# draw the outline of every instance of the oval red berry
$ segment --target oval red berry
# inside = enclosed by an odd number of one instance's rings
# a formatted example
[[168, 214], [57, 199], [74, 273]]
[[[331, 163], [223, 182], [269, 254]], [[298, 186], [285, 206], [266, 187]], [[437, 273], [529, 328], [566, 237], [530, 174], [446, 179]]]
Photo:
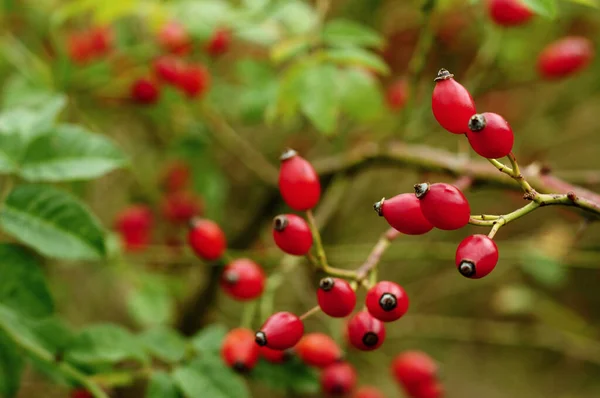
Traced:
[[251, 370], [257, 363], [259, 356], [259, 348], [254, 341], [254, 334], [251, 330], [242, 328], [230, 330], [226, 335], [221, 346], [221, 355], [225, 363], [230, 367], [239, 372], [246, 372]]
[[316, 206], [320, 198], [321, 188], [317, 173], [309, 162], [300, 156], [293, 150], [288, 150], [281, 156], [281, 164], [278, 183], [280, 192], [284, 200], [288, 206], [297, 211], [305, 211], [311, 209]]
[[351, 392], [355, 388], [357, 377], [356, 370], [349, 364], [345, 362], [330, 365], [322, 371], [320, 380], [322, 390], [325, 394], [337, 396], [343, 396]]
[[497, 245], [494, 241], [485, 235], [477, 234], [465, 238], [459, 245], [456, 252], [455, 261], [458, 270], [464, 276], [473, 279], [478, 279], [483, 277], [492, 272], [496, 265], [499, 257]]
[[142, 78], [134, 82], [131, 87], [131, 96], [134, 101], [141, 104], [147, 104], [147, 105], [156, 103], [158, 101], [160, 94], [160, 90], [157, 84], [153, 81], [149, 79]]
[[569, 36], [554, 42], [545, 47], [538, 57], [537, 66], [539, 74], [546, 79], [557, 79], [566, 77], [574, 74], [586, 68], [591, 62], [594, 57], [594, 44], [588, 39], [583, 37], [573, 36]]
[[338, 361], [342, 358], [342, 353], [340, 348], [332, 338], [322, 333], [311, 333], [304, 336], [295, 347], [295, 351], [299, 358], [307, 365], [322, 368], [326, 367]]
[[508, 27], [521, 25], [529, 21], [535, 14], [524, 4], [522, 0], [489, 0], [487, 4], [488, 8], [488, 12], [492, 20], [498, 25]]
[[425, 218], [433, 225], [437, 228], [444, 230], [453, 230], [461, 228], [468, 224], [470, 216], [470, 207], [466, 198], [460, 190], [451, 184], [441, 183], [432, 184], [424, 183], [415, 185], [415, 192], [420, 201], [421, 210]]
[[366, 306], [370, 314], [374, 317], [384, 322], [391, 322], [396, 320], [403, 316], [407, 311], [409, 306], [409, 300], [407, 294], [401, 286], [393, 282], [387, 281], [381, 281], [369, 289], [366, 296]]
[[383, 344], [386, 334], [385, 327], [382, 321], [375, 318], [366, 311], [357, 312], [347, 323], [348, 337], [351, 344], [358, 349], [364, 351], [370, 351], [378, 348]]
[[448, 131], [455, 134], [465, 134], [468, 130], [468, 124], [469, 120], [476, 112], [475, 104], [470, 94], [466, 88], [454, 80], [452, 75], [446, 69], [441, 69], [438, 73], [438, 75], [432, 97], [432, 110], [436, 119], [441, 126]]
[[200, 219], [198, 220], [194, 220], [188, 233], [188, 243], [196, 255], [205, 260], [212, 261], [219, 259], [225, 251], [226, 247], [226, 241], [225, 236], [218, 224], [210, 220], [204, 219]]
[[286, 214], [275, 217], [273, 224], [273, 237], [276, 244], [281, 250], [288, 254], [302, 256], [308, 253], [313, 243], [313, 236], [307, 223], [303, 218], [293, 214]]
[[413, 194], [409, 193], [405, 193], [378, 202], [373, 206], [379, 215], [384, 217], [391, 227], [402, 233], [410, 235], [420, 235], [429, 232], [434, 226], [423, 216], [419, 199]]
[[293, 347], [299, 342], [304, 332], [304, 326], [302, 320], [294, 314], [287, 312], [279, 312], [269, 317], [262, 326], [260, 330], [255, 335], [255, 340], [256, 344], [278, 350], [285, 350]]
[[467, 133], [467, 137], [471, 146], [476, 153], [483, 157], [493, 159], [501, 158], [508, 155], [512, 150], [514, 142], [514, 134], [508, 122], [501, 116], [495, 113], [483, 113], [474, 115], [469, 122], [469, 130]]
[[405, 351], [394, 358], [392, 362], [392, 373], [398, 383], [405, 387], [415, 386], [432, 383], [437, 379], [438, 367], [437, 363], [426, 353], [419, 351]]
[[348, 316], [354, 310], [356, 303], [356, 294], [348, 282], [342, 279], [329, 277], [321, 279], [317, 293], [318, 303], [322, 311], [327, 315], [338, 318]]
[[265, 280], [265, 275], [261, 267], [250, 259], [236, 259], [227, 265], [223, 270], [221, 278], [221, 286], [226, 293], [233, 298], [238, 300], [245, 301], [254, 299], [260, 296], [264, 290]]

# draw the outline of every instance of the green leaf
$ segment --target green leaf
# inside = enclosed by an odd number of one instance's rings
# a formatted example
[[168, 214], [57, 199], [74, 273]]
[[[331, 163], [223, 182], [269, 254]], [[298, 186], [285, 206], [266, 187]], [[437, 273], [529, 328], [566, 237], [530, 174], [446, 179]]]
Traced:
[[183, 337], [178, 334], [175, 330], [165, 327], [156, 327], [146, 331], [140, 335], [141, 342], [152, 355], [157, 358], [166, 362], [176, 362], [182, 360], [186, 354], [186, 342]]
[[126, 360], [136, 360], [147, 364], [148, 358], [141, 343], [135, 336], [125, 329], [119, 326], [111, 324], [99, 324], [87, 328], [80, 332], [70, 343], [65, 353], [67, 360], [84, 365], [105, 365], [114, 364]]
[[129, 312], [138, 323], [143, 326], [153, 326], [166, 324], [170, 321], [174, 313], [174, 302], [167, 287], [162, 279], [151, 275], [143, 275], [138, 286], [130, 294], [128, 298], [127, 304]]
[[314, 394], [318, 392], [320, 388], [319, 380], [317, 372], [302, 363], [297, 358], [293, 358], [282, 364], [273, 364], [267, 361], [261, 360], [252, 371], [251, 378], [275, 390], [286, 392], [292, 391], [297, 394]]
[[23, 108], [13, 108], [0, 114], [0, 132], [3, 134], [18, 134], [25, 138], [25, 142], [47, 132], [54, 125], [59, 114], [66, 105], [66, 97], [62, 96], [55, 96], [40, 105]]
[[525, 5], [527, 6], [537, 14], [553, 19], [557, 16], [557, 4], [556, 0], [522, 0]]
[[531, 248], [530, 250], [523, 250], [521, 265], [522, 270], [534, 278], [538, 282], [549, 287], [559, 287], [565, 282], [568, 275], [567, 273], [567, 269], [558, 258], [555, 258], [535, 248]]
[[327, 23], [324, 28], [322, 33], [324, 42], [332, 46], [346, 46], [348, 45], [370, 47], [382, 47], [384, 42], [381, 36], [375, 31], [368, 27], [359, 24], [350, 20], [340, 19], [336, 19]]
[[200, 353], [218, 353], [220, 350], [222, 342], [228, 330], [224, 325], [216, 324], [212, 324], [199, 331], [196, 335], [191, 338], [191, 343], [196, 351]]
[[58, 125], [47, 134], [42, 135], [30, 143], [22, 160], [20, 173], [23, 178], [29, 181], [48, 181], [52, 182], [88, 179], [99, 177], [126, 164], [126, 159], [120, 150], [108, 139], [101, 135], [94, 134], [78, 126], [70, 125]]
[[567, 0], [573, 3], [579, 4], [593, 8], [599, 8], [598, 0]]
[[299, 99], [300, 107], [305, 116], [314, 124], [317, 129], [326, 134], [332, 134], [336, 127], [339, 110], [339, 100], [336, 82], [337, 69], [330, 65], [316, 65], [305, 70], [302, 76], [302, 88], [299, 94]]
[[247, 386], [242, 378], [228, 367], [224, 365], [219, 356], [205, 356], [192, 362], [189, 366], [179, 368], [175, 370], [173, 376], [178, 386], [185, 396], [189, 398], [205, 397], [216, 398], [250, 398], [250, 393]]
[[389, 69], [386, 63], [377, 55], [369, 51], [359, 48], [342, 48], [338, 49], [331, 49], [324, 51], [324, 55], [325, 59], [342, 66], [351, 66], [362, 67], [374, 71], [383, 75], [389, 74]]
[[98, 221], [80, 201], [71, 195], [50, 186], [36, 185], [20, 185], [10, 193], [0, 213], [0, 224], [6, 232], [14, 236], [32, 247], [44, 255], [51, 257], [74, 260], [96, 260], [105, 256], [104, 232]]
[[278, 43], [272, 47], [270, 54], [271, 59], [277, 64], [285, 62], [299, 55], [307, 52], [311, 47], [311, 43], [308, 37], [300, 36], [302, 37], [296, 37], [285, 40]]
[[20, 74], [16, 74], [7, 80], [4, 88], [2, 92], [2, 105], [3, 109], [17, 107], [36, 108], [48, 103], [56, 98], [56, 93], [50, 91], [46, 88], [32, 82]]
[[13, 309], [24, 315], [34, 317], [42, 317], [50, 315], [53, 311], [53, 301], [45, 281], [44, 276], [37, 257], [22, 247], [10, 244], [0, 244], [0, 257], [2, 260], [0, 263], [0, 301], [4, 305]]
[[375, 119], [383, 114], [384, 106], [383, 97], [377, 80], [370, 74], [363, 70], [354, 68], [346, 70], [340, 71], [337, 82], [339, 83], [342, 110], [359, 121], [367, 121]]
[[23, 357], [14, 343], [10, 340], [6, 334], [0, 331], [0, 397], [11, 398], [17, 395], [20, 385], [21, 376], [24, 365]]
[[157, 371], [152, 373], [145, 395], [145, 398], [177, 398], [179, 397], [174, 380], [168, 373]]
[[292, 36], [308, 33], [314, 29], [318, 22], [318, 16], [315, 11], [315, 9], [302, 1], [294, 0], [286, 0], [285, 2], [281, 2], [279, 7], [273, 12], [272, 17], [283, 25]]
[[43, 342], [36, 335], [32, 327], [30, 322], [23, 318], [16, 312], [9, 308], [1, 304], [0, 305], [0, 332], [4, 332], [13, 341], [19, 338], [20, 345], [28, 347], [28, 351], [46, 352]]

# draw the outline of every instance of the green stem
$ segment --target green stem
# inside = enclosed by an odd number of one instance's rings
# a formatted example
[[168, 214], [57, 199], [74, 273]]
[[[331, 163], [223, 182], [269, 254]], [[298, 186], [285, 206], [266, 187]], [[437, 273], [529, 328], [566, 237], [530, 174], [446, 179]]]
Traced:
[[306, 210], [307, 217], [310, 229], [313, 235], [317, 261], [320, 268], [325, 271], [329, 268], [326, 256], [325, 250], [324, 250], [319, 230], [315, 219], [312, 210]]
[[253, 300], [246, 304], [245, 304], [241, 320], [241, 327], [243, 328], [252, 329], [252, 325], [256, 312], [258, 305], [258, 300]]

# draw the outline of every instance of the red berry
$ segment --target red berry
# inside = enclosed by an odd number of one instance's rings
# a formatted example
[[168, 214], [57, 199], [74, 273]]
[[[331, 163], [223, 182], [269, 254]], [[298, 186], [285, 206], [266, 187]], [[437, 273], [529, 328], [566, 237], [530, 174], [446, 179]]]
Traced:
[[238, 300], [245, 301], [254, 299], [260, 296], [264, 290], [265, 280], [265, 275], [261, 267], [250, 259], [236, 259], [227, 265], [224, 269], [221, 278], [220, 284], [224, 291], [230, 296]]
[[415, 185], [416, 196], [420, 200], [421, 210], [426, 219], [437, 228], [444, 230], [453, 230], [461, 228], [468, 224], [470, 216], [470, 207], [466, 198], [460, 190], [452, 185], [444, 183], [437, 183], [433, 184], [425, 183]]
[[207, 69], [201, 65], [186, 65], [181, 71], [178, 86], [189, 98], [199, 97], [207, 91], [210, 85], [210, 75]]
[[433, 383], [437, 379], [438, 365], [430, 356], [423, 352], [419, 351], [405, 351], [394, 358], [391, 366], [393, 375], [398, 383], [399, 383], [407, 389], [411, 387]]
[[180, 161], [176, 161], [169, 164], [166, 168], [161, 179], [161, 186], [168, 192], [176, 192], [185, 190], [189, 187], [191, 178], [191, 171], [189, 166], [186, 162]]
[[396, 82], [389, 86], [387, 90], [386, 97], [388, 106], [391, 110], [396, 111], [402, 109], [406, 103], [408, 98], [408, 86], [406, 80], [403, 79]]
[[507, 27], [521, 25], [529, 21], [533, 17], [534, 13], [524, 4], [522, 0], [488, 0], [487, 7], [488, 5], [488, 11], [491, 18], [496, 24]]
[[272, 363], [283, 363], [288, 359], [290, 355], [287, 350], [276, 350], [262, 345], [259, 349], [260, 356], [266, 360]]
[[358, 389], [353, 396], [353, 398], [385, 398], [385, 395], [378, 388], [370, 386], [363, 386]]
[[409, 397], [414, 398], [443, 398], [444, 392], [442, 385], [438, 381], [433, 381], [428, 383], [405, 386], [404, 388]]
[[124, 246], [127, 251], [137, 251], [146, 248], [150, 242], [153, 217], [150, 208], [144, 205], [134, 205], [125, 209], [118, 214], [116, 218], [115, 226], [121, 236]]
[[280, 350], [286, 350], [296, 345], [301, 338], [304, 332], [304, 326], [302, 320], [297, 316], [288, 312], [278, 312], [269, 317], [255, 335], [255, 341], [260, 346], [266, 346], [273, 349]]
[[223, 341], [221, 349], [221, 355], [225, 363], [230, 367], [239, 372], [247, 372], [254, 368], [259, 358], [259, 348], [254, 341], [254, 334], [251, 330], [243, 328], [239, 328], [231, 330], [227, 333]]
[[113, 33], [109, 27], [103, 26], [105, 27], [95, 27], [91, 29], [88, 33], [88, 37], [90, 41], [90, 46], [95, 56], [101, 56], [107, 53], [111, 49], [113, 38]]
[[468, 124], [469, 120], [476, 112], [475, 104], [470, 94], [467, 89], [453, 79], [453, 75], [444, 69], [440, 69], [435, 80], [436, 82], [432, 97], [432, 107], [433, 113], [436, 119], [441, 126], [450, 132], [456, 134], [465, 134], [468, 130]]
[[88, 35], [83, 32], [77, 32], [79, 33], [74, 33], [69, 36], [67, 42], [67, 50], [69, 57], [73, 62], [81, 65], [86, 63], [91, 60], [94, 56], [94, 51], [92, 42], [90, 40]]
[[131, 87], [131, 96], [134, 101], [141, 104], [153, 104], [157, 102], [159, 98], [160, 94], [160, 90], [157, 84], [153, 80], [142, 78], [135, 81]]
[[279, 174], [279, 190], [286, 204], [296, 211], [303, 211], [311, 209], [316, 206], [320, 198], [321, 188], [318, 176], [312, 165], [305, 159], [298, 155], [296, 151], [289, 149], [281, 156], [281, 166]]
[[158, 79], [172, 85], [177, 85], [181, 77], [181, 73], [184, 67], [183, 61], [175, 56], [166, 55], [158, 58], [154, 60], [153, 64], [153, 68], [154, 72]]
[[73, 398], [93, 398], [93, 396], [91, 393], [84, 389], [78, 389], [71, 391], [70, 397]]
[[457, 267], [460, 273], [464, 276], [473, 279], [479, 279], [491, 273], [497, 264], [499, 255], [496, 243], [485, 235], [477, 234], [465, 238], [459, 245], [456, 252], [455, 261]]
[[200, 219], [192, 221], [190, 230], [188, 234], [188, 243], [197, 256], [208, 261], [213, 261], [219, 259], [225, 251], [226, 247], [226, 239], [224, 234], [218, 224], [210, 220], [204, 219]]
[[216, 56], [221, 55], [228, 51], [230, 45], [231, 39], [231, 34], [228, 30], [224, 29], [216, 29], [206, 46], [206, 50], [209, 55]]
[[329, 316], [339, 318], [348, 316], [354, 310], [356, 303], [356, 296], [355, 292], [347, 281], [337, 278], [328, 277], [321, 279], [317, 293], [318, 303], [322, 311]]
[[574, 74], [586, 68], [591, 62], [594, 57], [594, 45], [588, 38], [573, 36], [569, 36], [549, 44], [539, 55], [537, 65], [538, 71], [541, 76], [546, 79], [557, 79], [566, 77]]
[[407, 294], [401, 286], [393, 282], [387, 281], [381, 281], [368, 290], [366, 297], [366, 306], [370, 314], [374, 317], [384, 322], [391, 322], [396, 320], [403, 316], [407, 311], [409, 306], [409, 300]]
[[171, 192], [166, 194], [162, 202], [161, 207], [164, 218], [173, 223], [180, 224], [187, 223], [194, 217], [202, 215], [204, 206], [202, 199], [197, 195], [188, 191], [178, 191], [176, 192]]
[[348, 322], [347, 326], [350, 343], [359, 350], [368, 351], [374, 350], [380, 347], [385, 338], [386, 333], [384, 324], [366, 311], [362, 311], [355, 314]]
[[380, 216], [384, 217], [390, 226], [402, 233], [410, 235], [420, 235], [429, 232], [434, 226], [423, 216], [419, 199], [414, 194], [405, 193], [393, 197], [389, 199], [384, 198], [380, 201], [374, 204], [374, 208]]
[[501, 116], [495, 113], [483, 113], [472, 116], [468, 124], [469, 128], [467, 135], [470, 144], [474, 151], [482, 157], [494, 159], [501, 158], [508, 155], [512, 150], [514, 140], [514, 136], [511, 128], [506, 120]]
[[324, 393], [331, 396], [343, 396], [352, 392], [356, 384], [357, 375], [355, 369], [349, 364], [345, 362], [333, 364], [324, 369], [321, 374], [321, 388]]
[[299, 358], [307, 365], [322, 368], [324, 368], [338, 361], [342, 358], [342, 354], [341, 350], [332, 338], [322, 333], [311, 333], [304, 336], [295, 347], [295, 351]]
[[313, 243], [313, 237], [307, 222], [302, 218], [294, 214], [287, 214], [285, 215], [280, 215], [274, 218], [273, 227], [273, 235], [276, 245], [283, 251], [288, 254], [301, 256], [308, 253]]
[[192, 47], [191, 39], [185, 28], [177, 22], [173, 21], [164, 25], [158, 33], [158, 39], [159, 43], [166, 51], [177, 54], [182, 55], [189, 53]]

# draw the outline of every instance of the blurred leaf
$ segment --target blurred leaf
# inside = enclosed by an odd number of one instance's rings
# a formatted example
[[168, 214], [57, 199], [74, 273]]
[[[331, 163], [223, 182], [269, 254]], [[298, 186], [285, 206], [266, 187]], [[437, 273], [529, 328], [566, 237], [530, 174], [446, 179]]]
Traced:
[[337, 79], [340, 89], [341, 105], [344, 112], [360, 121], [366, 121], [375, 119], [383, 113], [384, 108], [383, 97], [377, 80], [370, 73], [359, 69], [354, 68], [340, 71]]
[[268, 110], [267, 115], [267, 122], [272, 122], [280, 116], [284, 121], [288, 120], [297, 115], [299, 103], [299, 94], [302, 89], [302, 79], [303, 75], [308, 68], [312, 67], [313, 64], [308, 62], [296, 62], [285, 70], [280, 78], [277, 89], [277, 99]]
[[362, 25], [350, 20], [340, 19], [329, 21], [324, 27], [322, 33], [324, 42], [332, 46], [344, 46], [351, 45], [369, 47], [382, 47], [384, 43], [383, 38], [375, 31], [368, 27]]
[[295, 37], [280, 42], [271, 48], [270, 56], [273, 61], [277, 64], [279, 64], [287, 61], [294, 57], [307, 52], [311, 47], [311, 43], [308, 37]]
[[245, 382], [242, 377], [237, 374], [223, 363], [219, 356], [211, 356], [209, 355], [192, 361], [189, 366], [176, 369], [173, 375], [179, 387], [186, 397], [193, 398], [199, 397], [224, 398], [249, 398], [250, 394]]
[[184, 25], [192, 37], [199, 40], [204, 41], [208, 39], [216, 28], [222, 26], [231, 26], [231, 22], [235, 21], [237, 17], [234, 9], [226, 2], [219, 0], [206, 0], [202, 1], [192, 0], [182, 0], [171, 5], [173, 15], [175, 20]]
[[331, 49], [323, 51], [325, 59], [337, 64], [344, 66], [352, 66], [363, 67], [369, 70], [385, 75], [389, 74], [389, 69], [385, 62], [377, 55], [369, 51], [359, 48], [342, 48], [338, 49]]
[[16, 312], [0, 303], [0, 334], [2, 331], [12, 340], [19, 339], [20, 345], [27, 346], [30, 351], [33, 350], [40, 352], [44, 352], [45, 350], [43, 344], [33, 331], [29, 322], [23, 318]]
[[86, 328], [77, 335], [70, 343], [65, 353], [65, 358], [69, 361], [84, 365], [103, 365], [114, 364], [126, 360], [136, 360], [144, 363], [148, 363], [148, 357], [144, 351], [142, 344], [135, 336], [125, 329], [119, 326], [112, 324], [98, 324]]
[[8, 244], [0, 244], [0, 276], [0, 301], [4, 305], [27, 316], [36, 317], [42, 317], [50, 315], [53, 311], [53, 301], [47, 286], [38, 258], [24, 248], [16, 245]]
[[125, 16], [134, 14], [137, 10], [139, 6], [138, 4], [138, 0], [121, 0], [117, 1], [95, 1], [96, 7], [94, 14], [94, 20], [97, 25], [105, 25]]
[[297, 0], [288, 0], [284, 2], [281, 2], [279, 7], [273, 12], [272, 17], [281, 23], [291, 35], [299, 35], [308, 33], [315, 28], [318, 22], [318, 17], [314, 8], [304, 2]]
[[174, 310], [174, 301], [165, 283], [159, 278], [147, 275], [143, 275], [138, 286], [130, 294], [127, 301], [127, 304], [130, 315], [142, 326], [152, 326], [167, 324], [172, 318]]
[[299, 95], [300, 108], [309, 120], [314, 124], [317, 129], [326, 134], [331, 134], [335, 130], [339, 113], [339, 98], [336, 85], [337, 69], [330, 65], [316, 65], [305, 70], [302, 76], [302, 88]]
[[104, 232], [98, 221], [85, 205], [76, 198], [67, 193], [50, 186], [36, 185], [19, 185], [9, 195], [0, 212], [0, 224], [6, 232], [29, 245], [44, 255], [55, 258], [75, 260], [97, 260], [105, 256]]
[[6, 134], [11, 135], [18, 134], [25, 138], [25, 142], [46, 132], [53, 126], [59, 114], [66, 105], [66, 98], [63, 96], [55, 96], [38, 106], [12, 108], [0, 114], [0, 134], [4, 135]]
[[65, 325], [64, 321], [56, 317], [49, 317], [42, 319], [30, 322], [31, 327], [39, 342], [49, 351], [55, 353], [61, 351], [71, 342], [75, 335], [73, 331]]
[[535, 296], [533, 291], [525, 285], [510, 285], [501, 288], [494, 296], [493, 301], [493, 305], [497, 312], [503, 315], [510, 315], [529, 314], [533, 308]]
[[573, 3], [575, 3], [583, 5], [594, 8], [599, 8], [598, 0], [567, 0]]
[[271, 3], [271, 0], [243, 0], [243, 5], [248, 9], [252, 11], [258, 11], [262, 10], [268, 5]]
[[294, 357], [282, 364], [274, 364], [261, 359], [252, 371], [251, 378], [275, 390], [286, 392], [292, 391], [297, 394], [315, 394], [320, 390], [320, 386], [317, 372], [301, 362]]
[[554, 19], [557, 15], [557, 4], [556, 0], [522, 0], [525, 5], [526, 5], [537, 14]]
[[538, 283], [551, 287], [557, 287], [561, 285], [566, 281], [567, 275], [567, 269], [563, 263], [559, 259], [549, 256], [545, 253], [533, 247], [531, 250], [524, 250], [522, 253], [522, 257], [521, 266], [522, 270], [534, 278]]
[[40, 85], [33, 83], [18, 73], [6, 81], [5, 85], [2, 92], [2, 105], [3, 109], [18, 107], [39, 107], [52, 101], [56, 98], [56, 93], [50, 91], [45, 87], [40, 87]]
[[21, 376], [24, 365], [23, 357], [14, 343], [10, 340], [6, 334], [0, 331], [0, 397], [11, 398], [16, 396], [20, 388]]
[[174, 380], [173, 380], [172, 376], [164, 372], [157, 371], [152, 373], [145, 394], [145, 398], [177, 398], [179, 397]]
[[167, 327], [163, 327], [159, 326], [148, 330], [144, 332], [140, 335], [140, 339], [150, 353], [155, 357], [169, 363], [181, 361], [185, 357], [186, 351], [186, 342], [183, 337], [179, 335], [176, 331]]
[[228, 330], [224, 325], [216, 324], [212, 324], [199, 331], [195, 336], [193, 336], [190, 342], [196, 351], [203, 354], [210, 353], [217, 353], [220, 351], [222, 342]]

